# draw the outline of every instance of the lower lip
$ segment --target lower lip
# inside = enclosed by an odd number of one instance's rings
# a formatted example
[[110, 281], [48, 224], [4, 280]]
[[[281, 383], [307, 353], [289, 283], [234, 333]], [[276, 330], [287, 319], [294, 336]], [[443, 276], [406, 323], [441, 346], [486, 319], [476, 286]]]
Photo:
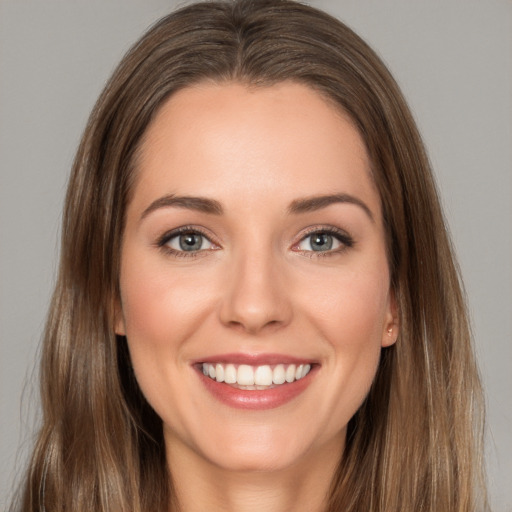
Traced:
[[279, 407], [291, 401], [303, 392], [304, 392], [311, 382], [317, 367], [313, 366], [309, 373], [301, 379], [291, 383], [287, 383], [271, 388], [263, 390], [248, 390], [238, 389], [224, 383], [220, 383], [198, 371], [201, 380], [209, 392], [219, 401], [231, 407], [240, 409], [251, 410], [265, 410]]

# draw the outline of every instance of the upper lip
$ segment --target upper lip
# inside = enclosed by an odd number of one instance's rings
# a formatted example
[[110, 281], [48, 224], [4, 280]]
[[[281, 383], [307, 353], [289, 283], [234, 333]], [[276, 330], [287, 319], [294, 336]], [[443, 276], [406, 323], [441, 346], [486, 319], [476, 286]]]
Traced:
[[229, 353], [227, 354], [220, 354], [207, 357], [193, 361], [193, 364], [204, 363], [211, 363], [242, 364], [253, 366], [284, 364], [312, 364], [317, 362], [315, 360], [282, 354], [274, 353], [251, 354], [245, 353]]

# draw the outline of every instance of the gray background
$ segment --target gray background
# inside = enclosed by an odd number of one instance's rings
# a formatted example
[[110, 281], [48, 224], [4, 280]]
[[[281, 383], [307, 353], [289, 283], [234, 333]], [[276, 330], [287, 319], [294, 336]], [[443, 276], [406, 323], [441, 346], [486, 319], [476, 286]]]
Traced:
[[[465, 279], [472, 314], [478, 355], [486, 390], [488, 406], [487, 454], [491, 495], [495, 512], [512, 511], [512, 218], [512, 2], [508, 0], [319, 0], [311, 2], [344, 20], [378, 50], [402, 86], [425, 138], [440, 186], [446, 212]], [[121, 56], [152, 22], [175, 6], [177, 2], [158, 0], [85, 0], [70, 2], [51, 0], [0, 0], [0, 457], [0, 510], [11, 494], [16, 473], [23, 467], [37, 417], [37, 351], [56, 268], [61, 205], [71, 161], [89, 112], [104, 83]]]

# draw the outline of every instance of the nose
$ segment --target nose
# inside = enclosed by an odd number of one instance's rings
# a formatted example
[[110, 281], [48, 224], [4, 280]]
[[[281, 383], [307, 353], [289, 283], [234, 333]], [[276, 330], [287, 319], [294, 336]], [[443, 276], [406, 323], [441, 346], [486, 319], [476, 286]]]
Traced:
[[241, 255], [233, 261], [230, 269], [220, 310], [220, 320], [224, 325], [242, 330], [247, 333], [252, 335], [275, 331], [289, 323], [292, 317], [291, 297], [286, 289], [285, 274], [275, 258], [268, 254], [254, 253]]

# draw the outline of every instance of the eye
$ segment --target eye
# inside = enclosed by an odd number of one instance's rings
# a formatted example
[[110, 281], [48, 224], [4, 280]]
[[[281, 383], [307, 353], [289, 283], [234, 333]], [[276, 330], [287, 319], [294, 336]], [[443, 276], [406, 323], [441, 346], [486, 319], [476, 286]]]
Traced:
[[322, 253], [323, 252], [338, 252], [348, 247], [353, 247], [353, 241], [351, 237], [342, 232], [335, 231], [331, 229], [332, 230], [317, 230], [308, 234], [298, 243], [296, 247], [299, 251], [314, 252]]
[[200, 251], [213, 249], [216, 246], [203, 234], [196, 230], [187, 228], [185, 229], [171, 232], [164, 235], [158, 243], [159, 246], [168, 250], [173, 253], [195, 253]]

